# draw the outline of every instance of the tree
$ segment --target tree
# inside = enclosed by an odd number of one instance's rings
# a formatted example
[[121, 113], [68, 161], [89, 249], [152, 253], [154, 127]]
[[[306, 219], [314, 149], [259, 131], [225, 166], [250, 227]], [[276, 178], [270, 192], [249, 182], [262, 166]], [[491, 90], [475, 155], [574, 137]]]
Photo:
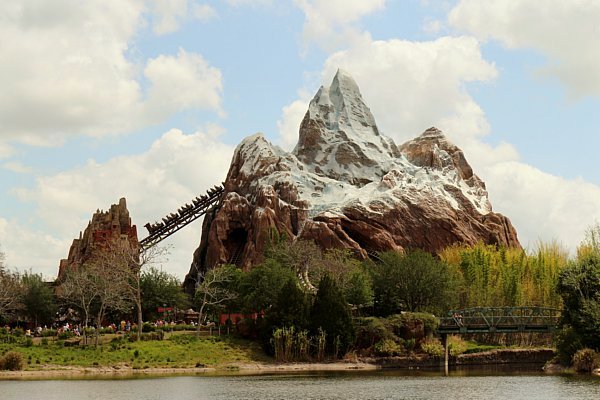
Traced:
[[557, 289], [562, 297], [564, 304], [562, 316], [562, 322], [564, 326], [572, 328], [582, 346], [591, 348], [595, 350], [600, 350], [600, 295], [600, 254], [590, 253], [584, 255], [564, 269], [560, 275]]
[[137, 243], [132, 243], [128, 240], [115, 240], [110, 242], [105, 243], [103, 248], [98, 253], [97, 257], [99, 264], [103, 265], [104, 269], [110, 272], [118, 283], [119, 288], [123, 290], [124, 297], [129, 300], [135, 305], [138, 325], [137, 334], [138, 340], [140, 340], [143, 326], [142, 292], [141, 281], [142, 270], [146, 266], [152, 265], [161, 261], [168, 253], [168, 248], [160, 246], [153, 246], [141, 252]]
[[310, 277], [311, 271], [317, 270], [317, 266], [322, 263], [323, 257], [321, 249], [313, 241], [305, 240], [298, 240], [290, 242], [284, 239], [276, 241], [267, 248], [266, 253], [266, 258], [277, 261], [280, 265], [290, 268], [297, 276], [302, 285], [312, 292], [317, 291], [312, 283]]
[[186, 306], [187, 297], [182, 289], [181, 284], [175, 276], [151, 266], [149, 269], [143, 272], [140, 281], [142, 296], [142, 309], [146, 319], [157, 318], [160, 316], [157, 312], [157, 307], [172, 306], [182, 309]]
[[330, 249], [325, 252], [323, 260], [315, 265], [310, 272], [310, 278], [318, 283], [323, 275], [327, 274], [336, 281], [336, 283], [343, 292], [347, 302], [358, 309], [365, 306], [372, 304], [373, 299], [372, 278], [360, 261], [355, 258], [350, 250], [346, 249]]
[[349, 307], [345, 300], [341, 291], [333, 279], [326, 274], [320, 280], [317, 293], [311, 309], [310, 316], [311, 333], [316, 336], [321, 329], [326, 334], [326, 352], [329, 354], [343, 356], [347, 351], [354, 341], [355, 334]]
[[57, 307], [53, 290], [44, 282], [41, 274], [34, 274], [31, 272], [24, 274], [21, 279], [22, 283], [22, 289], [21, 302], [23, 306], [23, 311], [31, 323], [32, 321], [36, 327], [42, 324], [47, 324], [51, 323], [57, 310]]
[[5, 257], [4, 253], [0, 250], [0, 319], [4, 318], [11, 314], [16, 310], [20, 308], [20, 303], [21, 283], [19, 275], [10, 271], [5, 267], [4, 262]]
[[276, 301], [279, 292], [287, 281], [292, 280], [299, 283], [298, 279], [294, 273], [289, 267], [283, 266], [277, 261], [273, 259], [266, 259], [262, 264], [253, 268], [242, 276], [239, 289], [241, 307], [244, 312], [254, 312], [267, 311]]
[[207, 307], [219, 307], [230, 301], [235, 300], [239, 294], [231, 289], [232, 284], [239, 278], [239, 270], [236, 266], [226, 264], [209, 270], [202, 275], [199, 280], [201, 282], [196, 289], [195, 300], [199, 307], [197, 334], [199, 337], [200, 329], [204, 316], [204, 312]]
[[403, 254], [396, 252], [388, 252], [380, 253], [381, 262], [375, 266], [374, 277], [375, 300], [376, 304], [375, 310], [377, 314], [385, 316], [402, 311], [425, 311], [434, 313], [442, 311], [448, 307], [449, 301], [453, 292], [454, 282], [453, 276], [448, 265], [426, 252], [419, 250], [414, 250]]

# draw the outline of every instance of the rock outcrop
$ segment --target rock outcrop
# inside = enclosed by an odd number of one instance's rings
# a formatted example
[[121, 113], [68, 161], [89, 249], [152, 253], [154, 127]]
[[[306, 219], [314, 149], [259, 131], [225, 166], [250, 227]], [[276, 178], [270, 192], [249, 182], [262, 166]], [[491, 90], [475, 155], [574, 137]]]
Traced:
[[59, 270], [57, 281], [61, 281], [68, 270], [79, 267], [84, 264], [92, 258], [96, 252], [102, 250], [102, 244], [112, 241], [123, 240], [128, 241], [133, 248], [138, 248], [138, 243], [137, 230], [136, 226], [131, 224], [131, 220], [127, 207], [125, 198], [121, 198], [118, 204], [113, 204], [107, 212], [98, 210], [93, 215], [84, 232], [80, 232], [78, 239], [74, 239], [70, 248], [67, 259], [60, 260]]
[[188, 289], [192, 288], [198, 273], [221, 263], [234, 262], [245, 270], [260, 262], [269, 234], [275, 230], [289, 238], [313, 240], [324, 248], [347, 248], [363, 259], [378, 251], [418, 248], [434, 253], [453, 243], [473, 244], [479, 241], [506, 246], [520, 246], [516, 232], [507, 217], [493, 212], [484, 183], [473, 171], [461, 150], [450, 142], [439, 129], [430, 128], [418, 137], [400, 146], [381, 134], [353, 79], [346, 72], [338, 71], [330, 87], [320, 87], [312, 101], [300, 127], [298, 143], [291, 154], [271, 144], [259, 133], [243, 140], [236, 149], [225, 184], [225, 192], [221, 208], [205, 219], [202, 239], [185, 283]]

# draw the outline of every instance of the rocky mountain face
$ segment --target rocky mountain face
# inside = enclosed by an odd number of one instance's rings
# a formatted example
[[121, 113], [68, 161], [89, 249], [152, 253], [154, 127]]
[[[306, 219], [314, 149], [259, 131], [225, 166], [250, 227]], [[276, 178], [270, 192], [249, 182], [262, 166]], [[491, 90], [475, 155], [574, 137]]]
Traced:
[[130, 242], [131, 246], [137, 248], [138, 244], [137, 229], [135, 225], [132, 225], [127, 207], [125, 198], [121, 198], [118, 204], [113, 204], [108, 211], [96, 210], [84, 231], [79, 233], [79, 239], [74, 239], [70, 248], [69, 253], [67, 258], [60, 261], [59, 270], [57, 281], [61, 281], [68, 270], [79, 267], [84, 264], [92, 258], [96, 252], [102, 250], [102, 244], [107, 242], [121, 240], [126, 240]]
[[347, 73], [339, 70], [330, 86], [320, 88], [311, 102], [300, 127], [298, 144], [290, 154], [271, 144], [260, 133], [246, 138], [237, 146], [225, 183], [225, 192], [221, 207], [205, 218], [201, 241], [185, 283], [186, 287], [192, 288], [198, 273], [221, 263], [234, 263], [246, 269], [260, 262], [269, 235], [274, 229], [292, 239], [311, 239], [324, 248], [347, 248], [363, 259], [378, 251], [418, 248], [434, 253], [454, 243], [474, 244], [479, 241], [506, 246], [520, 246], [515, 230], [506, 216], [493, 212], [484, 183], [473, 171], [461, 150], [450, 142], [439, 129], [430, 128], [416, 138], [399, 146], [379, 132], [374, 117], [364, 102], [356, 83]]

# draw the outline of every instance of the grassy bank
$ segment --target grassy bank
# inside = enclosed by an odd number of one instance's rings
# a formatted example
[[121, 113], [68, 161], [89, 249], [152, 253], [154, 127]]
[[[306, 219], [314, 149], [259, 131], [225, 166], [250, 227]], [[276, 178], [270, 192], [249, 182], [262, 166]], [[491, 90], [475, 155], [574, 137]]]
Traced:
[[260, 362], [272, 362], [272, 359], [265, 355], [257, 343], [230, 336], [204, 336], [197, 338], [191, 333], [179, 333], [160, 341], [151, 341], [131, 342], [124, 338], [114, 338], [99, 345], [65, 347], [65, 343], [60, 341], [24, 346], [12, 344], [0, 344], [0, 355], [10, 351], [16, 351], [22, 354], [27, 364], [25, 370], [35, 370], [69, 366], [84, 367], [128, 367], [136, 369], [164, 368], [224, 367], [230, 364]]

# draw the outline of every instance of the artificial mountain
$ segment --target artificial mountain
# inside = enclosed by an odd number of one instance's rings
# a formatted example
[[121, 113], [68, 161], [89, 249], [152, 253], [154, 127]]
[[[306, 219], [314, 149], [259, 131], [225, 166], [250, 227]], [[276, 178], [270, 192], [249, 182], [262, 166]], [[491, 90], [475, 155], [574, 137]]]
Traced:
[[399, 146], [379, 132], [374, 118], [361, 96], [358, 86], [350, 75], [339, 69], [329, 88], [322, 86], [311, 101], [300, 127], [298, 143], [291, 153], [271, 144], [260, 133], [247, 137], [236, 148], [226, 180], [222, 205], [205, 216], [201, 240], [185, 282], [186, 288], [193, 289], [198, 273], [221, 263], [234, 263], [246, 270], [261, 262], [268, 238], [274, 230], [292, 240], [302, 239], [313, 240], [323, 248], [347, 248], [363, 259], [378, 251], [418, 248], [434, 253], [454, 243], [472, 244], [479, 242], [513, 247], [520, 246], [515, 229], [507, 217], [493, 212], [484, 183], [472, 170], [461, 149], [449, 142], [440, 129], [430, 128], [416, 138]]

